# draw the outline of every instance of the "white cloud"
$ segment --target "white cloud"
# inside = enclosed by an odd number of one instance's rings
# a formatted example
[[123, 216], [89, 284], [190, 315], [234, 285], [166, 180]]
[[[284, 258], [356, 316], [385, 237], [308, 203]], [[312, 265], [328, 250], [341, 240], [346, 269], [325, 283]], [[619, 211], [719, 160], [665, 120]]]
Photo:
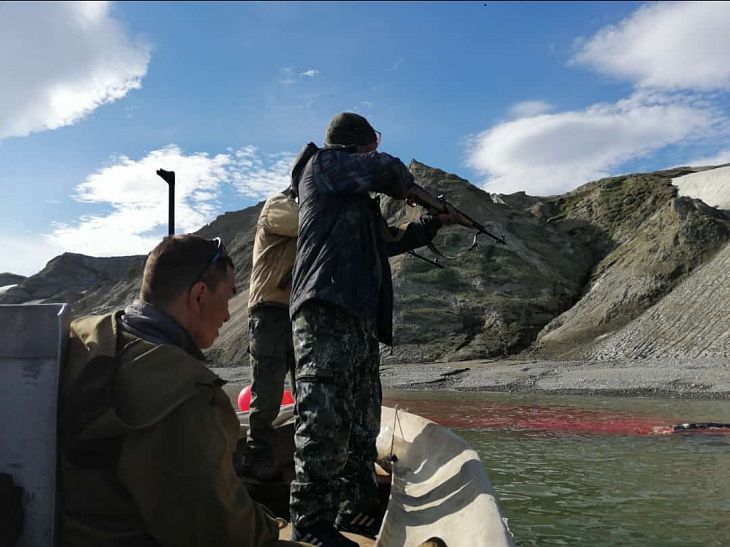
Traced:
[[610, 171], [628, 160], [648, 155], [666, 146], [689, 139], [711, 138], [718, 121], [718, 113], [705, 103], [688, 97], [638, 94], [614, 104], [597, 104], [583, 110], [533, 116], [502, 123], [472, 138], [469, 164], [487, 177], [484, 187], [490, 192], [509, 193], [523, 190], [532, 195], [550, 195], [567, 191], [585, 182], [609, 175]]
[[[572, 62], [590, 66], [602, 73], [630, 80], [637, 88], [630, 97], [613, 103], [595, 104], [584, 109], [549, 113], [550, 105], [538, 100], [519, 103], [509, 110], [508, 119], [469, 139], [468, 163], [486, 177], [485, 189], [495, 192], [509, 193], [522, 190], [535, 195], [549, 195], [568, 191], [587, 181], [610, 175], [632, 160], [648, 157], [669, 146], [713, 150], [730, 135], [730, 116], [720, 107], [723, 93], [730, 89], [730, 32], [730, 2], [663, 2], [644, 5], [618, 24], [605, 27], [589, 38], [581, 41]], [[721, 152], [715, 157], [704, 159], [709, 163], [721, 163], [724, 156]]]
[[350, 112], [358, 113], [367, 117], [369, 116], [375, 106], [374, 102], [368, 100], [364, 100], [353, 106], [350, 107], [346, 110]]
[[290, 184], [291, 170], [296, 154], [288, 152], [270, 155], [267, 161], [261, 159], [255, 147], [250, 146], [239, 150], [234, 153], [237, 169], [231, 173], [232, 183], [239, 193], [245, 196], [257, 199], [264, 199], [273, 194], [285, 190]]
[[315, 78], [320, 72], [316, 69], [310, 69], [302, 71], [298, 71], [289, 65], [278, 70], [280, 74], [279, 81], [281, 84], [286, 86], [291, 85], [305, 78]]
[[715, 166], [730, 163], [730, 148], [728, 148], [708, 156], [699, 157], [683, 163], [680, 165], [685, 166], [687, 165], [692, 166]]
[[62, 249], [51, 244], [36, 236], [31, 236], [0, 234], [0, 246], [3, 250], [0, 260], [0, 273], [11, 273], [28, 276], [32, 275], [40, 271], [50, 259], [62, 253]]
[[280, 70], [280, 75], [279, 82], [284, 85], [290, 85], [296, 82], [295, 72], [292, 67], [285, 67]]
[[398, 57], [393, 63], [386, 71], [395, 71], [399, 69], [403, 64], [405, 60], [403, 57]]
[[663, 2], [644, 5], [619, 24], [605, 27], [592, 37], [581, 44], [573, 62], [591, 66], [601, 72], [635, 82], [638, 86], [671, 89], [694, 89], [699, 90], [730, 89], [730, 10], [730, 2]]
[[131, 39], [117, 21], [111, 17], [109, 4], [105, 2], [1, 2], [0, 7], [0, 64], [3, 68], [3, 83], [0, 87], [0, 138], [27, 135], [34, 132], [61, 127], [75, 123], [101, 105], [120, 99], [131, 90], [141, 87], [141, 78], [145, 75], [150, 57], [148, 47]]
[[519, 118], [536, 116], [550, 112], [553, 108], [551, 104], [545, 101], [539, 100], [531, 100], [517, 103], [509, 109], [509, 118]]
[[[115, 158], [112, 164], [92, 174], [76, 187], [75, 200], [108, 207], [110, 212], [84, 215], [76, 224], [57, 224], [53, 232], [45, 236], [45, 243], [55, 248], [95, 256], [111, 256], [147, 253], [167, 231], [168, 213], [168, 187], [155, 173], [158, 168], [176, 171], [175, 194], [175, 228], [177, 233], [194, 232], [222, 212], [221, 196], [227, 186], [248, 197], [265, 198], [289, 185], [289, 175], [294, 154], [287, 152], [271, 156], [264, 161], [252, 146], [215, 155], [200, 153], [186, 155], [174, 144], [155, 151], [138, 160], [122, 157]], [[232, 210], [229, 203], [225, 209]]]

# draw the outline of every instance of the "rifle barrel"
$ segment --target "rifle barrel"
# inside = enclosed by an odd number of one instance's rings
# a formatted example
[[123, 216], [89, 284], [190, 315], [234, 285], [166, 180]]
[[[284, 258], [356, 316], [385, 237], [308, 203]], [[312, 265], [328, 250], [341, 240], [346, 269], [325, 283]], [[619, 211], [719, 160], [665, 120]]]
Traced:
[[461, 211], [452, 204], [447, 201], [443, 195], [435, 197], [422, 187], [416, 183], [412, 183], [409, 200], [419, 204], [429, 210], [442, 214], [447, 214], [449, 205], [456, 212], [463, 221], [458, 223], [464, 226], [476, 229], [478, 232], [490, 237], [501, 244], [506, 245], [504, 238], [495, 235], [488, 231], [484, 226]]

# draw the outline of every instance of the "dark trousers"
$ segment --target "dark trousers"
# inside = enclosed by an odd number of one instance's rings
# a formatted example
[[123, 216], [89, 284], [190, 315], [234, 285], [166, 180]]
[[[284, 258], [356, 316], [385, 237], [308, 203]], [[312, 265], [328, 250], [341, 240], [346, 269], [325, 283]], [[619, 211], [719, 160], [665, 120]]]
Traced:
[[345, 515], [356, 513], [378, 495], [373, 465], [377, 456], [376, 439], [379, 432], [382, 395], [379, 374], [379, 344], [373, 332], [357, 317], [339, 308], [319, 302], [307, 302], [300, 309], [293, 319], [293, 334], [296, 359], [296, 385], [295, 478], [291, 485], [290, 507], [292, 523], [300, 528], [320, 523], [333, 523], [338, 513]]
[[250, 425], [247, 437], [247, 452], [254, 458], [268, 458], [272, 456], [277, 439], [277, 435], [271, 424], [279, 412], [287, 371], [293, 376], [294, 366], [294, 357], [291, 326], [288, 309], [283, 307], [261, 304], [250, 311], [249, 320], [250, 363], [252, 378], [251, 397], [249, 421]]

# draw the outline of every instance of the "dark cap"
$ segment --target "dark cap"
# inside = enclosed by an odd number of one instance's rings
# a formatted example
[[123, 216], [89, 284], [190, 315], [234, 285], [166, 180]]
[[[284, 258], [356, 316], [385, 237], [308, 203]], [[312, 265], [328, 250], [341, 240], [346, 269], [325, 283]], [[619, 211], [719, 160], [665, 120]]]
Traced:
[[377, 137], [374, 129], [364, 117], [354, 113], [344, 112], [333, 117], [326, 131], [324, 144], [325, 146], [340, 145], [350, 146], [351, 145], [365, 145], [377, 142]]

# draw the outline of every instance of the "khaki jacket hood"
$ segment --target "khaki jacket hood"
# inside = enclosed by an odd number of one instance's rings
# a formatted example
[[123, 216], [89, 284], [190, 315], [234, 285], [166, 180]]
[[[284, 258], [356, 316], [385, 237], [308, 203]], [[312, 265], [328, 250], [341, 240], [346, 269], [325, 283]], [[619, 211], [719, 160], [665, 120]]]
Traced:
[[[156, 345], [137, 338], [125, 348], [125, 358], [116, 373], [113, 388], [113, 406], [86, 427], [79, 436], [83, 439], [103, 438], [145, 428], [159, 421], [192, 396], [204, 385], [212, 387], [221, 386], [224, 382], [195, 358], [180, 348], [170, 345]], [[74, 321], [71, 325], [72, 347], [69, 362], [69, 373], [100, 357], [113, 357], [117, 351], [117, 319], [122, 312], [100, 316], [91, 316]], [[74, 387], [67, 384], [66, 389]]]
[[259, 216], [254, 244], [249, 293], [249, 310], [262, 302], [288, 306], [291, 292], [292, 271], [296, 255], [298, 227], [298, 206], [295, 200], [282, 194], [276, 194], [266, 201]]

